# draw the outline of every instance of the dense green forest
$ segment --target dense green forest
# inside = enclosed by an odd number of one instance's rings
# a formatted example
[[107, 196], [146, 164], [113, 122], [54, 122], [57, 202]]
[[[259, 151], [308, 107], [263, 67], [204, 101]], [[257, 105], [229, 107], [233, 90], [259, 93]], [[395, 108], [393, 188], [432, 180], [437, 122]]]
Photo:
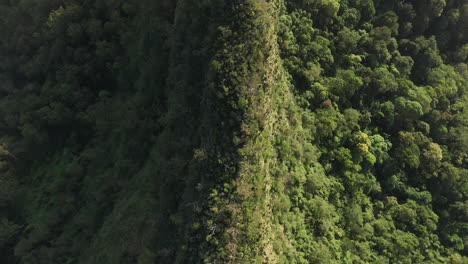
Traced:
[[257, 263], [318, 264], [350, 263], [403, 264], [468, 264], [468, 0], [50, 0], [0, 0], [0, 263], [43, 264]]

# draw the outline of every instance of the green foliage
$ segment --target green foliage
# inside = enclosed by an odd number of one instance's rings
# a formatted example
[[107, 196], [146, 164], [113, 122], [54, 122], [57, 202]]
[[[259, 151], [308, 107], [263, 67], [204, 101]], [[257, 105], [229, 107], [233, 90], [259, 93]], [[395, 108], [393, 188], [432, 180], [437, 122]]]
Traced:
[[378, 26], [385, 26], [389, 28], [392, 32], [392, 35], [397, 35], [399, 26], [398, 23], [398, 16], [392, 11], [388, 11], [376, 17], [376, 19], [375, 24]]
[[336, 100], [341, 99], [345, 105], [350, 102], [346, 100], [355, 95], [363, 85], [363, 81], [360, 77], [356, 76], [352, 70], [343, 70], [339, 69], [336, 74], [336, 77], [328, 79], [326, 84], [329, 86], [332, 93], [337, 96]]
[[346, 0], [144, 1], [0, 1], [0, 237], [0, 263], [388, 263], [466, 263], [468, 246], [468, 185], [467, 46], [468, 5], [462, 1], [433, 0], [421, 1]]
[[420, 103], [415, 101], [408, 100], [403, 97], [398, 97], [395, 101], [395, 105], [398, 110], [399, 113], [407, 118], [411, 120], [416, 120], [420, 118], [423, 114], [423, 109]]
[[19, 231], [20, 227], [20, 226], [14, 223], [9, 221], [8, 219], [3, 218], [1, 219], [0, 220], [0, 247], [4, 248], [5, 247], [9, 244], [14, 235]]
[[360, 10], [361, 14], [363, 19], [367, 21], [373, 18], [376, 12], [374, 1], [370, 0], [356, 0], [355, 3], [357, 9]]
[[398, 88], [398, 85], [394, 76], [387, 68], [381, 67], [374, 70], [372, 77], [375, 88], [380, 93], [385, 93], [390, 92], [395, 93]]
[[374, 156], [375, 154], [376, 161], [381, 164], [390, 157], [388, 153], [392, 147], [392, 143], [388, 140], [385, 139], [385, 138], [378, 134], [374, 135], [373, 134], [370, 138], [371, 142], [371, 146], [370, 151]]
[[328, 17], [335, 17], [339, 9], [340, 5], [339, 1], [333, 0], [303, 0], [304, 6], [309, 7], [315, 8], [322, 12]]

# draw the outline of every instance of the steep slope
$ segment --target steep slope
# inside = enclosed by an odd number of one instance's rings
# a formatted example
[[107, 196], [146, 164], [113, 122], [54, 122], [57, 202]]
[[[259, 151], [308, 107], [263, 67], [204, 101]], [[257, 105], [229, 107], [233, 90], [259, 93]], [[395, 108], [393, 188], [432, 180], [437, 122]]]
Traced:
[[0, 263], [424, 263], [467, 263], [468, 247], [468, 122], [466, 89], [468, 85], [468, 5], [465, 1], [447, 0], [414, 1], [410, 0], [299, 0], [143, 1], [88, 0], [18, 1], [0, 0], [0, 121]]

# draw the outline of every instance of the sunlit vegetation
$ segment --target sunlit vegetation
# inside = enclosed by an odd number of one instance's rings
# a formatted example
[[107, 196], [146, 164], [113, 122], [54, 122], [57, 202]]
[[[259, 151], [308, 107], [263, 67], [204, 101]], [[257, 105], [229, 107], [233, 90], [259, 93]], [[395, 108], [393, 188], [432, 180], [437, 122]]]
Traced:
[[205, 1], [27, 0], [0, 0], [0, 199], [0, 263], [48, 264], [105, 263], [298, 263], [399, 263], [468, 264], [468, 74], [468, 2], [459, 0], [281, 0]]

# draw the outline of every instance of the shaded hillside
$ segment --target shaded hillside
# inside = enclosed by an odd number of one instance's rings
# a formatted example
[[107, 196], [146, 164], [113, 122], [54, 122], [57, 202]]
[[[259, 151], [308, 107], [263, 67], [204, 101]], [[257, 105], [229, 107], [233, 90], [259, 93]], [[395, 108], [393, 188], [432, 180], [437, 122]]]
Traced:
[[468, 85], [468, 3], [463, 0], [373, 0], [342, 0], [142, 1], [88, 0], [18, 1], [0, 0], [0, 211], [0, 263], [386, 263], [466, 263], [468, 251], [468, 123], [466, 89]]

